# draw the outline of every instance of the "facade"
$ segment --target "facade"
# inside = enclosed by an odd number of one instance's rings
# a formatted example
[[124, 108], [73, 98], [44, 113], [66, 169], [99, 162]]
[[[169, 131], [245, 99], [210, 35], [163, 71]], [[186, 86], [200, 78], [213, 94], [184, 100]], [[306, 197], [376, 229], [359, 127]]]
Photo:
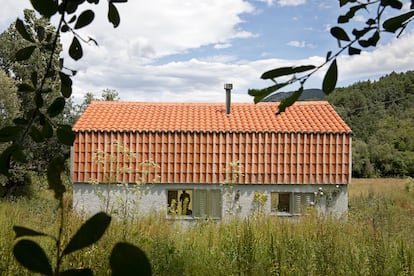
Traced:
[[74, 185], [74, 207], [81, 212], [94, 212], [104, 208], [116, 209], [127, 204], [129, 209], [139, 212], [164, 212], [168, 217], [188, 219], [211, 217], [219, 219], [231, 214], [246, 216], [257, 213], [284, 216], [301, 215], [311, 208], [339, 215], [346, 213], [348, 201], [347, 185], [351, 179], [351, 156], [352, 132], [327, 101], [298, 102], [277, 116], [278, 103], [237, 103], [227, 106], [217, 103], [154, 103], [93, 101], [72, 129], [76, 132], [76, 138], [72, 151], [72, 178]]

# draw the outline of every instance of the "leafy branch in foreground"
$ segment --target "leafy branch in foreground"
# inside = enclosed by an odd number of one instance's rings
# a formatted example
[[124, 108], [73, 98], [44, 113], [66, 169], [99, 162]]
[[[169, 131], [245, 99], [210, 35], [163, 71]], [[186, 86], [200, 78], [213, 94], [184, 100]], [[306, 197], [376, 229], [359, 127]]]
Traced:
[[[326, 55], [325, 61], [319, 65], [310, 65], [283, 67], [270, 70], [262, 74], [261, 78], [265, 80], [269, 79], [275, 83], [273, 85], [263, 89], [249, 89], [248, 94], [254, 97], [254, 102], [257, 103], [286, 86], [295, 83], [299, 83], [300, 88], [287, 98], [282, 100], [279, 106], [278, 114], [285, 111], [286, 108], [294, 104], [302, 94], [306, 81], [315, 73], [327, 65], [329, 65], [322, 82], [322, 90], [327, 96], [335, 89], [338, 77], [338, 72], [337, 59], [345, 50], [350, 55], [359, 55], [363, 48], [376, 47], [382, 33], [387, 32], [394, 33], [398, 39], [414, 17], [414, 1], [385, 0], [367, 0], [363, 1], [349, 0], [339, 0], [340, 7], [349, 6], [348, 11], [337, 18], [337, 24], [345, 24], [350, 22], [359, 11], [365, 10], [369, 14], [374, 13], [376, 17], [371, 17], [367, 20], [362, 28], [355, 28], [351, 31], [353, 38], [351, 39], [346, 30], [338, 26], [332, 27], [330, 31], [331, 35], [338, 40], [339, 49], [334, 55], [330, 50]], [[401, 11], [405, 3], [410, 4], [409, 12], [401, 12], [396, 16], [387, 17], [385, 11], [391, 9]], [[376, 12], [371, 11], [376, 10]]]
[[[92, 9], [87, 9], [76, 15], [77, 9], [86, 5], [99, 4], [99, 0], [31, 0], [32, 7], [44, 18], [49, 19], [55, 15], [59, 16], [57, 29], [52, 35], [45, 35], [45, 29], [40, 27], [34, 32], [20, 19], [16, 20], [15, 27], [17, 31], [27, 44], [15, 53], [15, 61], [22, 62], [26, 61], [37, 51], [45, 51], [49, 53], [44, 73], [33, 70], [30, 75], [30, 79], [19, 84], [18, 91], [30, 95], [33, 102], [33, 108], [24, 116], [15, 118], [12, 125], [5, 126], [0, 129], [0, 143], [6, 146], [0, 156], [0, 173], [7, 177], [11, 177], [10, 170], [15, 163], [24, 163], [26, 159], [24, 140], [29, 136], [34, 143], [44, 142], [56, 137], [59, 143], [63, 145], [72, 146], [75, 139], [75, 135], [69, 124], [56, 124], [52, 119], [63, 112], [67, 100], [72, 95], [72, 76], [77, 72], [64, 67], [62, 58], [58, 68], [54, 64], [54, 57], [57, 51], [59, 38], [61, 32], [71, 31], [73, 35], [72, 41], [68, 51], [71, 58], [78, 60], [82, 58], [83, 54], [81, 42], [97, 41], [92, 39], [84, 40], [76, 31], [90, 24], [94, 19], [94, 13]], [[13, 250], [14, 255], [18, 262], [31, 271], [47, 275], [92, 275], [92, 270], [88, 268], [61, 270], [62, 259], [67, 255], [96, 243], [103, 235], [111, 222], [111, 217], [104, 213], [98, 213], [84, 223], [66, 245], [62, 246], [62, 240], [65, 223], [63, 196], [66, 189], [61, 177], [65, 170], [65, 163], [68, 156], [57, 153], [48, 163], [46, 175], [49, 186], [59, 203], [59, 227], [57, 236], [52, 235], [20, 226], [14, 226], [17, 241]], [[111, 253], [110, 264], [113, 275], [151, 275], [151, 266], [144, 252], [132, 244], [123, 242], [116, 244]], [[29, 238], [47, 237], [55, 241], [55, 261], [51, 261], [46, 253], [38, 243]], [[108, 20], [115, 28], [121, 23], [118, 11], [114, 3], [127, 1], [123, 0], [108, 0]], [[50, 86], [57, 75], [60, 82], [60, 94], [49, 105], [44, 99], [53, 91]], [[69, 14], [71, 18], [67, 21]]]

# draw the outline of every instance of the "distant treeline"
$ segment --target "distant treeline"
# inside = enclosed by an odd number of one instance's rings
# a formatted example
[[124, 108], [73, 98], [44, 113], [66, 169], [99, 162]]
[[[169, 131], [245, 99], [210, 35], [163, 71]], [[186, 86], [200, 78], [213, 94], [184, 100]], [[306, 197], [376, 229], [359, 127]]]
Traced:
[[358, 82], [348, 87], [336, 89], [333, 93], [325, 98], [332, 104], [341, 116], [353, 130], [353, 177], [414, 176], [414, 71], [409, 71], [405, 73], [391, 73], [374, 82], [370, 81]]

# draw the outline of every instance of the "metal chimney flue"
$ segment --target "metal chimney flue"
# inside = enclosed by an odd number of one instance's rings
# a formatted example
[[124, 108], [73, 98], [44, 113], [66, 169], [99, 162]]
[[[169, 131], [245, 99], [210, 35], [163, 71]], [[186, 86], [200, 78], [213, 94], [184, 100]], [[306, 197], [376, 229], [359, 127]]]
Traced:
[[224, 88], [226, 92], [226, 114], [230, 114], [231, 110], [231, 91], [233, 87], [234, 86], [230, 83], [226, 83], [225, 85], [224, 83]]

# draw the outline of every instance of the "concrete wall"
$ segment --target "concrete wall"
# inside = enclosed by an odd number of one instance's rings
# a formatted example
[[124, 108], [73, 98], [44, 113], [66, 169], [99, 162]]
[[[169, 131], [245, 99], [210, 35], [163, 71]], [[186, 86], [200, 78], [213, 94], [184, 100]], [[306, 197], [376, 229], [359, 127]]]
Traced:
[[[271, 192], [284, 193], [291, 193], [291, 205], [297, 198], [293, 196], [303, 193], [313, 194], [312, 205], [320, 214], [331, 214], [337, 216], [346, 215], [348, 208], [348, 196], [347, 185], [240, 185], [234, 186], [231, 190], [229, 187], [217, 185], [199, 185], [157, 184], [147, 185], [139, 188], [135, 185], [111, 185], [101, 184], [97, 185], [85, 184], [74, 184], [73, 189], [73, 208], [77, 213], [90, 215], [100, 211], [104, 211], [124, 217], [148, 214], [152, 212], [163, 213], [168, 217], [174, 217], [168, 215], [167, 190], [180, 190], [184, 189], [192, 193], [196, 190], [221, 190], [221, 217], [225, 219], [231, 215], [243, 217], [256, 214], [268, 214], [280, 216], [291, 216], [295, 214], [284, 212], [271, 211], [272, 202], [271, 197]], [[259, 192], [268, 197], [259, 211], [259, 205], [254, 202], [255, 192]], [[192, 219], [192, 216], [174, 216], [175, 218]], [[239, 198], [236, 202], [235, 198], [238, 192]]]

